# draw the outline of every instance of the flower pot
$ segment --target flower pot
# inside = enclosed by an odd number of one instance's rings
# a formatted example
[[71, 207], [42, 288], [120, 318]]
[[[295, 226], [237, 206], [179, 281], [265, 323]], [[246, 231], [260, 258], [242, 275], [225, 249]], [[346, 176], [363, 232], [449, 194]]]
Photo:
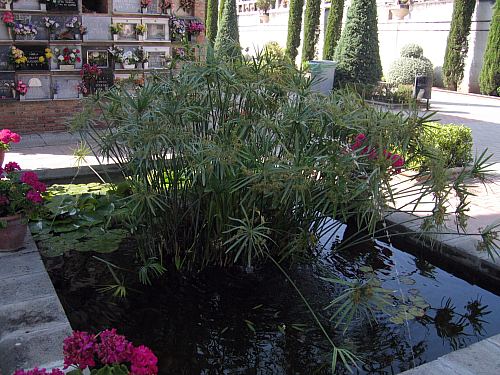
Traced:
[[17, 91], [14, 89], [11, 90], [12, 98], [15, 99], [16, 99], [17, 95]]
[[134, 64], [127, 64], [123, 63], [122, 66], [123, 64], [123, 69], [135, 69], [136, 67], [136, 65]]
[[145, 8], [141, 8], [141, 12], [142, 14], [146, 14], [147, 12], [147, 7], [143, 7]]
[[113, 39], [114, 41], [118, 41], [118, 34], [113, 34]]
[[260, 23], [269, 23], [269, 15], [265, 14], [261, 14], [263, 15], [260, 15]]
[[149, 62], [143, 62], [143, 69], [149, 69]]
[[8, 225], [4, 228], [0, 228], [0, 251], [14, 251], [20, 249], [24, 245], [24, 241], [27, 231], [27, 224], [23, 219], [22, 215], [18, 214], [13, 216], [1, 217], [0, 220]]
[[392, 18], [399, 20], [403, 20], [405, 16], [409, 14], [409, 5], [405, 4], [400, 4], [399, 6], [395, 8], [391, 8], [390, 11]]
[[24, 95], [20, 95], [20, 101], [25, 101], [26, 100], [26, 96]]
[[4, 8], [6, 11], [11, 10], [11, 4], [10, 3], [6, 3], [5, 6], [5, 8]]
[[138, 35], [138, 40], [140, 41], [144, 41], [144, 35]]
[[40, 3], [40, 9], [41, 11], [45, 11], [47, 10], [46, 8], [46, 4], [44, 3]]
[[53, 99], [56, 100], [58, 99], [58, 94], [53, 94]]
[[75, 70], [75, 65], [73, 64], [65, 65], [67, 64], [61, 64], [60, 66], [59, 64], [59, 69], [65, 71], [71, 71]]
[[74, 40], [81, 40], [81, 35], [79, 33], [75, 33], [77, 34], [74, 34]]
[[114, 69], [122, 69], [122, 64], [118, 62], [115, 62], [114, 65]]
[[4, 161], [5, 155], [5, 150], [1, 149], [3, 150], [0, 150], [0, 169], [2, 166]]
[[15, 35], [12, 29], [13, 28], [8, 27], [7, 29], [9, 38], [13, 40], [15, 40]]
[[78, 99], [83, 99], [84, 95], [81, 93], [78, 94]]

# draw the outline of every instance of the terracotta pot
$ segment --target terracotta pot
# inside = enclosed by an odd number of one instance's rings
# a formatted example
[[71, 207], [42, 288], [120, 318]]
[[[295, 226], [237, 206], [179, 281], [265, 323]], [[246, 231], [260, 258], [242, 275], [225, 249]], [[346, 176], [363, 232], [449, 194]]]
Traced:
[[0, 167], [4, 166], [3, 165], [5, 154], [5, 150], [1, 149], [3, 150], [0, 150]]
[[27, 224], [25, 223], [21, 214], [10, 216], [0, 218], [0, 221], [7, 223], [7, 228], [0, 228], [0, 252], [5, 251], [14, 251], [20, 249], [24, 244], [24, 239], [26, 235], [27, 231]]

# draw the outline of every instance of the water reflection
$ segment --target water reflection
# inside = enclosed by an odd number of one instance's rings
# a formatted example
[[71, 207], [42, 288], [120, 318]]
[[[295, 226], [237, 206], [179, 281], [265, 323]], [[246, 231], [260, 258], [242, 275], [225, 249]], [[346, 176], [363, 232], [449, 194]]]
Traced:
[[[145, 344], [153, 348], [160, 358], [161, 374], [328, 374], [331, 358], [330, 346], [312, 321], [309, 313], [284, 277], [273, 266], [266, 266], [251, 274], [242, 274], [238, 271], [208, 270], [195, 276], [176, 276], [173, 271], [167, 279], [140, 292], [132, 292], [126, 301], [112, 300], [96, 292], [96, 287], [107, 283], [108, 273], [103, 265], [82, 253], [46, 260], [49, 271], [74, 329], [99, 330], [113, 326], [139, 344]], [[457, 278], [426, 262], [393, 248], [382, 242], [360, 244], [341, 252], [329, 251], [335, 237], [325, 244], [322, 260], [314, 265], [296, 265], [290, 273], [317, 312], [337, 344], [355, 351], [363, 360], [355, 374], [394, 374], [434, 359], [451, 351], [500, 332], [500, 302], [497, 296]], [[328, 320], [330, 313], [322, 309], [342, 291], [343, 287], [321, 280], [319, 276], [335, 275], [346, 280], [365, 279], [369, 273], [375, 275], [386, 289], [393, 291], [396, 316], [376, 312], [376, 323], [367, 319], [355, 319], [346, 331]], [[408, 317], [409, 312], [424, 312], [422, 316]], [[139, 291], [140, 287], [131, 279], [132, 287]], [[339, 369], [338, 374], [349, 373]]]

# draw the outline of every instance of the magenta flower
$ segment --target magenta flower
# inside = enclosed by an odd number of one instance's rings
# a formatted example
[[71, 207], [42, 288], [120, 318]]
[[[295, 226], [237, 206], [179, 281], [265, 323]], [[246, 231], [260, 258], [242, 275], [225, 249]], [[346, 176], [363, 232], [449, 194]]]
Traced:
[[32, 186], [34, 190], [40, 193], [42, 193], [46, 191], [47, 189], [45, 184], [39, 181], [35, 181], [37, 182], [33, 182]]
[[18, 163], [14, 162], [10, 162], [5, 165], [4, 170], [6, 173], [10, 173], [16, 170], [21, 170], [21, 169]]
[[132, 344], [126, 340], [125, 336], [117, 334], [115, 329], [101, 331], [100, 338], [100, 342], [97, 348], [97, 353], [100, 361], [104, 364], [119, 364], [130, 361], [131, 356], [134, 349]]
[[8, 129], [3, 129], [1, 130], [0, 131], [0, 142], [5, 143], [3, 144], [8, 144], [12, 142], [15, 143], [19, 143], [21, 139], [20, 135], [11, 131]]
[[32, 186], [38, 182], [39, 182], [38, 176], [35, 172], [27, 171], [29, 172], [24, 172], [21, 176], [20, 181], [29, 185]]
[[40, 193], [34, 190], [29, 190], [26, 195], [26, 198], [35, 204], [41, 204], [43, 201], [43, 199]]
[[395, 169], [395, 173], [401, 173], [401, 170], [402, 168], [405, 164], [404, 158], [401, 156], [397, 154], [393, 154], [390, 159], [392, 163], [392, 167]]
[[352, 145], [352, 149], [355, 150], [360, 149], [366, 139], [366, 136], [363, 134], [361, 133], [356, 136], [354, 144]]
[[86, 332], [74, 331], [72, 335], [64, 340], [63, 352], [64, 354], [64, 368], [67, 368], [71, 365], [77, 366], [81, 369], [85, 369], [87, 367], [95, 366], [94, 352], [97, 347], [95, 336]]
[[158, 372], [157, 363], [157, 359], [153, 352], [148, 348], [142, 345], [141, 346], [134, 348], [131, 358], [131, 370], [130, 375], [156, 375]]

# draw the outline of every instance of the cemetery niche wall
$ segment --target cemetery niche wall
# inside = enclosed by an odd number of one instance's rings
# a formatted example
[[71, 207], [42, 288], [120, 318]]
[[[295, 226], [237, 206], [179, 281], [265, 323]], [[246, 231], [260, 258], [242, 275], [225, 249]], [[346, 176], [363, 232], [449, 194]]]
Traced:
[[135, 84], [141, 84], [148, 75], [170, 69], [172, 60], [177, 57], [182, 60], [185, 56], [177, 51], [193, 50], [198, 35], [203, 33], [204, 28], [200, 20], [204, 17], [204, 1], [192, 1], [192, 8], [182, 8], [178, 0], [17, 0], [15, 1], [0, 1], [0, 102], [39, 100], [74, 100], [101, 90], [107, 90], [115, 84], [128, 79]]

